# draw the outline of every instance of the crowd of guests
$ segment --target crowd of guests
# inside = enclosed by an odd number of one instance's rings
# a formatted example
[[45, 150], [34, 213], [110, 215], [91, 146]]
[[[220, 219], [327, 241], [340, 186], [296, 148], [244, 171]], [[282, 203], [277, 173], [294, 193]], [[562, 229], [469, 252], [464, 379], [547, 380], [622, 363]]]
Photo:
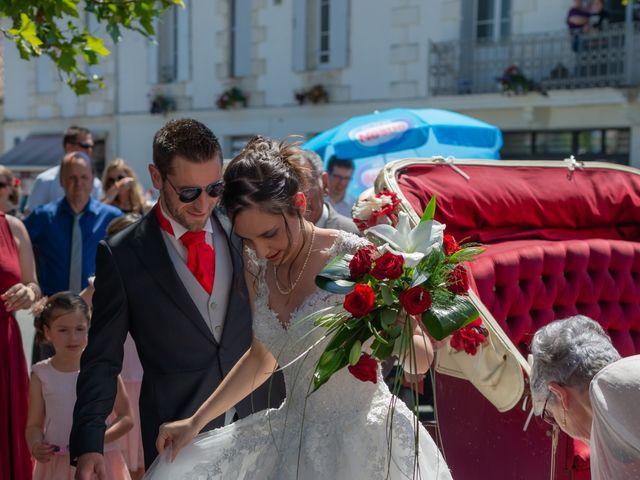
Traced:
[[[64, 155], [59, 164], [38, 175], [29, 192], [23, 213], [18, 211], [22, 193], [20, 179], [8, 168], [0, 166], [0, 323], [0, 370], [0, 434], [3, 445], [9, 445], [0, 452], [0, 477], [19, 480], [71, 478], [68, 448], [77, 377], [91, 319], [92, 299], [97, 247], [100, 241], [115, 234], [136, 222], [152, 208], [133, 168], [119, 157], [107, 165], [100, 180], [96, 177], [92, 155], [94, 144], [90, 129], [72, 125], [65, 132], [63, 138]], [[138, 406], [143, 373], [134, 342], [129, 334], [124, 344], [122, 373], [118, 381], [118, 394], [105, 436], [108, 476], [115, 479], [143, 478], [144, 462]], [[351, 161], [333, 160], [327, 172], [318, 154], [302, 151], [297, 160], [307, 176], [309, 204], [307, 217], [320, 227], [341, 229], [360, 234], [350, 217], [352, 200], [345, 194], [354, 169]], [[31, 355], [31, 379], [30, 383], [19, 329], [13, 313], [22, 309], [33, 309], [36, 334]]]
[[[106, 167], [101, 182], [95, 179], [92, 156], [93, 140], [89, 129], [72, 126], [64, 133], [64, 155], [59, 165], [40, 174], [32, 188], [22, 221], [13, 215], [20, 196], [20, 182], [9, 169], [0, 166], [0, 423], [0, 443], [9, 447], [0, 449], [0, 477], [19, 480], [72, 478], [69, 443], [81, 356], [87, 345], [92, 313], [96, 256], [99, 242], [136, 224], [153, 207], [146, 200], [135, 172], [123, 159], [117, 158]], [[549, 324], [536, 333], [532, 343], [533, 362], [531, 393], [538, 414], [570, 435], [591, 444], [594, 478], [627, 478], [640, 461], [640, 425], [634, 408], [640, 397], [640, 357], [621, 358], [598, 323], [580, 316]], [[143, 371], [133, 339], [128, 334], [122, 348], [122, 370], [117, 379], [115, 400], [104, 435], [105, 468], [109, 479], [142, 479], [145, 467], [139, 409]], [[350, 217], [353, 200], [346, 193], [354, 171], [353, 161], [333, 157], [326, 168], [318, 154], [301, 150], [295, 158], [305, 179], [306, 219], [317, 226], [360, 234]], [[14, 312], [31, 308], [34, 314], [36, 335], [30, 379]], [[203, 187], [173, 188], [181, 202], [189, 204], [206, 191], [210, 198], [220, 194], [217, 182]], [[155, 209], [162, 227], [163, 208]]]

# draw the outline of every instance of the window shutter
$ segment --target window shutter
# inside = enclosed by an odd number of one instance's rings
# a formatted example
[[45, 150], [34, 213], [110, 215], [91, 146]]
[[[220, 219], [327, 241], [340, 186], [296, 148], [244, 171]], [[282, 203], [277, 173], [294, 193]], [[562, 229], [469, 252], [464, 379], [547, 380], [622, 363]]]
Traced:
[[148, 83], [153, 84], [157, 84], [159, 79], [158, 76], [158, 62], [159, 50], [157, 40], [159, 33], [159, 22], [157, 18], [153, 22], [154, 31], [156, 36], [148, 41], [147, 52], [147, 71]]
[[349, 12], [348, 7], [349, 3], [348, 0], [332, 0], [330, 3], [329, 15], [330, 19], [330, 33], [329, 44], [330, 54], [329, 63], [325, 65], [327, 68], [336, 69], [345, 68], [347, 65], [348, 43], [348, 14]]
[[[92, 13], [87, 12], [86, 17], [86, 27], [89, 33], [94, 36], [103, 36], [104, 30], [102, 30], [100, 24]], [[87, 72], [90, 77], [97, 75], [98, 77], [102, 77], [104, 73], [104, 68], [102, 62], [107, 60], [103, 57], [99, 59], [100, 63], [93, 65], [87, 65]]]
[[306, 36], [307, 16], [307, 0], [293, 0], [293, 29], [292, 42], [293, 40], [292, 51], [293, 56], [292, 60], [293, 70], [297, 72], [302, 72], [307, 69], [306, 54], [306, 44], [307, 40]]
[[191, 37], [190, 32], [190, 7], [189, 3], [185, 1], [185, 9], [177, 6], [171, 7], [176, 9], [176, 31], [177, 36], [176, 47], [177, 51], [176, 60], [176, 73], [178, 81], [185, 81], [190, 79], [190, 69], [191, 65], [190, 60], [191, 47], [190, 42]]
[[39, 94], [44, 94], [53, 93], [55, 89], [54, 86], [54, 69], [53, 63], [49, 57], [43, 54], [41, 57], [37, 58], [35, 62], [36, 74], [36, 92]]
[[249, 76], [252, 72], [251, 32], [252, 16], [252, 0], [234, 0], [233, 36], [232, 40], [233, 44], [233, 68], [231, 74], [236, 77]]

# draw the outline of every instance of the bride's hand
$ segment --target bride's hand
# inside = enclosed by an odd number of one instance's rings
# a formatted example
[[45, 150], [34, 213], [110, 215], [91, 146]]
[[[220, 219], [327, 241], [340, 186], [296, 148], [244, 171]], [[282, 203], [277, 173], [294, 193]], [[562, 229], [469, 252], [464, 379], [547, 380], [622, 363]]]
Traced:
[[168, 423], [164, 423], [160, 427], [156, 443], [156, 447], [160, 456], [164, 453], [165, 449], [171, 447], [169, 462], [173, 462], [179, 451], [187, 445], [198, 433], [198, 429], [192, 417], [186, 419]]

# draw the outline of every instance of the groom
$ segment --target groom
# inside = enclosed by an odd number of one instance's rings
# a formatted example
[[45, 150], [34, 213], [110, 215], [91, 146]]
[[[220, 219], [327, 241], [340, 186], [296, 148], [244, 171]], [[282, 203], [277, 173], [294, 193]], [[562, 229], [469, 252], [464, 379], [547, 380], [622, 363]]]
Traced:
[[[70, 443], [71, 462], [77, 464], [76, 479], [104, 478], [103, 444], [106, 420], [112, 410], [116, 392], [116, 378], [122, 367], [123, 345], [128, 331], [135, 341], [144, 371], [140, 400], [140, 410], [145, 461], [147, 469], [157, 455], [154, 443], [161, 423], [189, 417], [216, 388], [224, 377], [250, 346], [252, 339], [251, 312], [243, 272], [240, 240], [232, 234], [229, 220], [215, 208], [222, 191], [222, 154], [216, 136], [204, 125], [192, 119], [171, 120], [155, 134], [153, 146], [153, 164], [149, 168], [153, 184], [160, 192], [159, 202], [141, 221], [100, 245], [97, 254], [94, 307], [88, 345], [82, 357]], [[268, 406], [279, 406], [284, 396], [284, 384], [279, 374], [236, 406], [235, 415], [242, 417]], [[233, 411], [207, 424], [206, 430], [221, 426], [233, 416]]]

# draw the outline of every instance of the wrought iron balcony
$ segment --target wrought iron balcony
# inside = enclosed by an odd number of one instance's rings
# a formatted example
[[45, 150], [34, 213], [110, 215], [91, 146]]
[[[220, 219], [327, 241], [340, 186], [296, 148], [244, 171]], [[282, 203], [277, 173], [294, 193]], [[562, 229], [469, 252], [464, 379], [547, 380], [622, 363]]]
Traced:
[[[522, 93], [531, 90], [573, 89], [578, 88], [636, 86], [640, 84], [640, 29], [637, 25], [613, 24], [601, 31], [584, 33], [574, 37], [566, 31], [520, 35], [496, 42], [473, 42], [451, 41], [431, 43], [429, 59], [429, 87], [431, 95], [447, 95], [506, 92]], [[518, 75], [508, 75], [508, 69], [513, 66], [511, 72], [517, 71]]]

